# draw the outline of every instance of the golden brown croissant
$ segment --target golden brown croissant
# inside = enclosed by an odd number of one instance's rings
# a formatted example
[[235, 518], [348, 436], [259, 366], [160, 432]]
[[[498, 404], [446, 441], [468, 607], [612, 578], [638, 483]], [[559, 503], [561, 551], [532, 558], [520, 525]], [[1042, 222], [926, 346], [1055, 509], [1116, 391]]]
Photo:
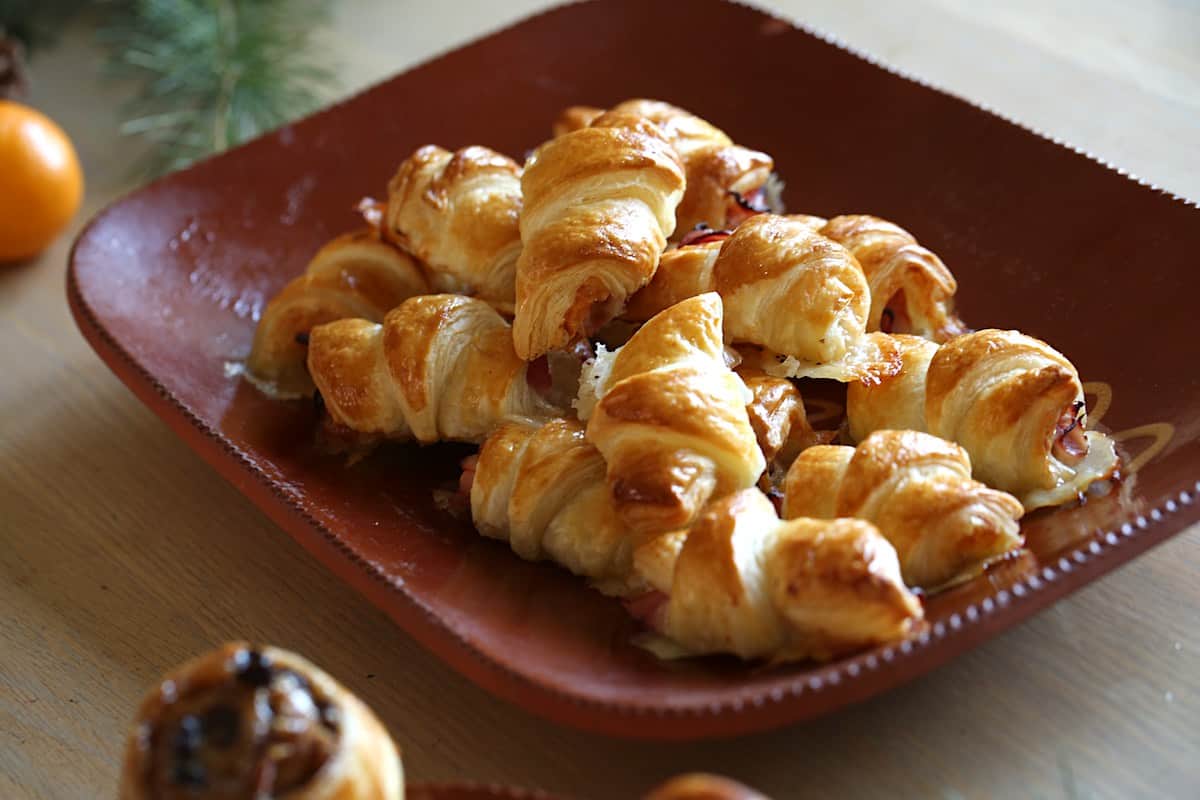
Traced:
[[859, 261], [869, 284], [872, 300], [867, 325], [869, 331], [909, 333], [940, 342], [964, 332], [965, 328], [953, 312], [953, 299], [958, 286], [952, 274], [935, 254], [920, 245], [911, 234], [891, 222], [868, 215], [843, 215], [829, 220], [818, 232], [842, 245]]
[[515, 356], [509, 324], [485, 301], [456, 295], [427, 295], [409, 299], [388, 313], [382, 324], [352, 318], [313, 328], [309, 342], [308, 367], [333, 424], [361, 433], [399, 440], [415, 439], [422, 444], [442, 440], [481, 442], [500, 421], [509, 416], [548, 417], [557, 412], [529, 383], [527, 371], [530, 365]]
[[747, 407], [747, 413], [761, 451], [767, 463], [767, 468], [759, 485], [767, 492], [781, 484], [784, 473], [799, 454], [807, 448], [830, 441], [835, 432], [817, 432], [810, 426], [801, 393], [789, 379], [771, 376], [752, 366], [743, 364], [734, 369], [752, 395]]
[[305, 338], [314, 326], [348, 317], [360, 317], [377, 321], [389, 310], [409, 297], [429, 292], [429, 285], [420, 269], [410, 256], [380, 239], [374, 229], [368, 229], [336, 237], [316, 253], [302, 275], [292, 280], [268, 303], [257, 326], [251, 351], [246, 364], [246, 376], [254, 384], [273, 396], [292, 397], [311, 394], [313, 386], [305, 365], [306, 351]]
[[[767, 197], [768, 180], [775, 164], [767, 154], [735, 145], [725, 133], [696, 115], [664, 102], [645, 99], [631, 99], [618, 104], [610, 110], [615, 113], [636, 115], [649, 120], [659, 127], [682, 161], [687, 181], [685, 194], [676, 211], [676, 234], [679, 238], [701, 225], [717, 229], [731, 228], [750, 215], [764, 211], [777, 200]], [[567, 108], [553, 126], [554, 134], [559, 136], [592, 124], [603, 113], [600, 109], [578, 106]]]
[[674, 212], [684, 189], [683, 171], [672, 148], [652, 124], [633, 116], [604, 115], [591, 126], [543, 144], [529, 159], [521, 181], [525, 202], [520, 221], [523, 249], [517, 264], [514, 339], [517, 353], [527, 360], [566, 346], [575, 339], [595, 331], [619, 313], [630, 295], [650, 281], [674, 224]]
[[688, 654], [733, 653], [745, 659], [826, 659], [907, 636], [924, 616], [921, 605], [903, 584], [895, 551], [873, 525], [861, 519], [780, 521], [769, 499], [755, 488], [714, 501], [689, 530], [656, 538], [634, 550], [635, 569], [658, 594], [657, 604], [644, 597], [630, 603], [630, 609]]
[[710, 498], [754, 485], [766, 466], [745, 408], [751, 398], [744, 384], [726, 364], [721, 331], [721, 299], [711, 292], [679, 303], [651, 319], [617, 352], [599, 354], [581, 391], [580, 414], [588, 422], [587, 437], [605, 457], [609, 485], [618, 516], [636, 533], [658, 533], [687, 525]]
[[1078, 374], [1069, 360], [1044, 342], [1015, 331], [988, 329], [960, 336], [938, 347], [912, 337], [894, 337], [902, 350], [903, 372], [874, 386], [850, 386], [847, 397], [847, 417], [852, 437], [859, 441], [871, 431], [882, 428], [922, 430], [962, 445], [970, 456], [975, 477], [993, 487], [1016, 495], [1027, 510], [1071, 501], [1092, 483], [1111, 476], [1119, 463], [1111, 438], [1086, 428], [1086, 405]]
[[256, 648], [236, 641], [195, 659], [166, 675], [142, 702], [127, 744], [119, 794], [120, 800], [192, 800], [277, 797], [298, 800], [403, 800], [404, 773], [398, 751], [382, 724], [362, 702], [323, 671], [293, 653], [269, 647]]
[[872, 433], [856, 447], [820, 446], [807, 449], [794, 461], [786, 477], [783, 516], [820, 518], [855, 517], [871, 521], [896, 549], [905, 583], [931, 590], [966, 575], [985, 562], [1022, 545], [1018, 520], [1024, 512], [1020, 502], [1011, 495], [990, 488], [971, 478], [971, 462], [965, 450], [954, 443], [921, 432], [884, 430]]
[[718, 775], [702, 773], [690, 773], [677, 776], [663, 783], [647, 794], [644, 800], [769, 800], [764, 795], [736, 781]]
[[550, 559], [574, 573], [591, 579], [602, 592], [620, 594], [628, 593], [632, 566], [632, 550], [636, 540], [618, 517], [609, 496], [604, 458], [585, 438], [585, 427], [576, 420], [558, 419], [540, 425], [533, 421], [515, 420], [503, 423], [485, 441], [478, 456], [464, 474], [463, 484], [469, 484], [471, 512], [477, 529], [486, 536], [508, 541], [517, 554], [529, 560]]
[[841, 380], [871, 380], [898, 368], [888, 337], [865, 334], [871, 299], [868, 284], [857, 261], [840, 245], [816, 233], [810, 220], [761, 213], [743, 222], [731, 235], [713, 234], [664, 254], [655, 277], [648, 286], [633, 297], [625, 313], [626, 319], [641, 320], [683, 299], [705, 291], [718, 291], [725, 304], [725, 332], [732, 341], [759, 345], [771, 351], [758, 362], [768, 373], [790, 377], [826, 377]]
[[431, 144], [421, 148], [403, 162], [389, 183], [384, 225], [385, 235], [416, 256], [428, 267], [437, 290], [469, 294], [482, 298], [506, 313], [512, 313], [515, 296], [515, 268], [522, 247], [518, 223], [522, 202], [520, 168], [513, 160], [482, 146], [465, 147], [453, 153]]

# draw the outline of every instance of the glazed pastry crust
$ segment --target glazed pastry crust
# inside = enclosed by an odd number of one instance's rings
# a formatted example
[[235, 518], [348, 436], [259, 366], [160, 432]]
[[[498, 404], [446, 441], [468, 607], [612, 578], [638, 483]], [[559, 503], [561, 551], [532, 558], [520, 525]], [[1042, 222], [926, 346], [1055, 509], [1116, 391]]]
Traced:
[[622, 521], [636, 533], [656, 533], [686, 526], [709, 499], [756, 484], [765, 464], [747, 414], [748, 391], [726, 364], [721, 331], [721, 300], [711, 293], [686, 300], [651, 319], [611, 359], [611, 367], [595, 389], [598, 401], [588, 420], [587, 437], [604, 456], [613, 503]]
[[314, 387], [305, 365], [306, 347], [301, 340], [315, 326], [347, 317], [359, 317], [379, 322], [386, 312], [407, 298], [428, 292], [429, 285], [417, 263], [408, 255], [380, 239], [376, 231], [368, 228], [334, 238], [316, 253], [302, 275], [292, 280], [268, 303], [257, 326], [251, 351], [246, 363], [246, 376], [254, 384], [273, 396], [288, 398], [311, 394]]
[[901, 345], [904, 368], [899, 376], [872, 387], [849, 387], [847, 398], [847, 417], [852, 439], [861, 440], [874, 429], [920, 429], [961, 445], [969, 453], [975, 477], [993, 487], [1014, 494], [1028, 509], [1070, 501], [1095, 481], [1112, 476], [1119, 463], [1110, 438], [1093, 430], [1085, 433], [1087, 455], [1081, 463], [1069, 464], [1054, 452], [1061, 418], [1066, 411], [1077, 415], [1077, 424], [1086, 430], [1086, 409], [1080, 380], [1074, 367], [1063, 355], [1038, 339], [1013, 331], [986, 329], [957, 337], [938, 347], [911, 337], [891, 337]]
[[674, 225], [674, 212], [684, 190], [684, 176], [676, 154], [653, 125], [635, 117], [603, 115], [590, 127], [547, 142], [530, 157], [521, 180], [525, 203], [519, 224], [524, 248], [517, 263], [514, 341], [519, 356], [530, 360], [550, 350], [562, 349], [575, 339], [591, 333], [620, 313], [630, 295], [650, 281]]
[[910, 335], [893, 335], [892, 340], [896, 346], [900, 361], [900, 369], [896, 374], [884, 377], [875, 383], [851, 383], [847, 389], [847, 414], [848, 430], [852, 441], [860, 442], [873, 431], [886, 429], [926, 431], [925, 408], [926, 377], [930, 363], [939, 346], [930, 340]]
[[443, 440], [481, 442], [502, 419], [511, 416], [546, 418], [557, 412], [532, 389], [527, 379], [528, 364], [515, 356], [509, 324], [485, 301], [456, 295], [428, 295], [409, 299], [387, 314], [382, 325], [359, 319], [343, 320], [315, 328], [310, 336], [308, 366], [333, 424], [353, 431], [398, 440], [414, 439], [423, 444]]
[[[844, 246], [859, 262], [870, 286], [871, 304], [866, 330], [910, 333], [942, 343], [966, 330], [954, 313], [953, 300], [958, 285], [950, 271], [936, 255], [920, 245], [912, 235], [893, 223], [868, 215], [843, 215], [832, 219], [820, 229], [820, 233]], [[897, 329], [887, 318], [894, 319], [902, 313], [909, 320], [908, 330]], [[902, 291], [903, 309], [891, 309]]]
[[1018, 520], [1024, 512], [1021, 503], [1009, 494], [992, 489], [971, 478], [971, 462], [965, 450], [953, 443], [916, 431], [876, 431], [855, 448], [840, 446], [819, 446], [804, 450], [791, 466], [785, 482], [784, 518], [807, 517], [819, 518], [854, 517], [871, 521], [896, 549], [905, 583], [931, 590], [974, 573], [982, 563], [1022, 546]]
[[[732, 191], [745, 195], [764, 187], [774, 167], [773, 159], [764, 153], [735, 145], [727, 134], [696, 115], [664, 102], [646, 99], [630, 99], [611, 108], [614, 113], [635, 115], [653, 122], [680, 156], [687, 179], [686, 192], [676, 211], [676, 232], [679, 237], [703, 223], [715, 229], [724, 229], [736, 221], [730, 214]], [[557, 137], [594, 123], [601, 111], [592, 107], [577, 106], [566, 109], [553, 126]]]
[[[300, 656], [274, 648], [258, 648], [277, 668], [291, 671], [306, 680], [312, 692], [337, 710], [337, 738], [335, 751], [306, 784], [278, 796], [284, 800], [401, 800], [404, 796], [404, 774], [397, 748], [384, 727], [366, 705], [327, 674]], [[245, 643], [234, 642], [196, 658], [169, 673], [145, 697], [140, 706], [127, 742], [119, 792], [119, 800], [156, 800], [149, 784], [155, 730], [166, 708], [174, 699], [222, 682], [235, 680], [233, 663], [236, 653], [249, 649]], [[203, 792], [187, 796], [204, 797]]]
[[894, 550], [871, 524], [857, 519], [780, 521], [770, 501], [757, 488], [732, 494], [713, 503], [686, 533], [680, 547], [672, 548], [655, 541], [635, 551], [635, 568], [668, 597], [657, 621], [659, 631], [691, 654], [732, 653], [746, 659], [827, 659], [864, 647], [905, 637], [923, 617], [920, 604], [902, 583]]
[[926, 418], [930, 432], [959, 443], [970, 453], [977, 477], [993, 486], [1019, 494], [1048, 489], [1069, 478], [1064, 465], [1051, 454], [1056, 424], [1064, 409], [1085, 399], [1076, 369], [1065, 357], [1044, 342], [1017, 332], [988, 329], [956, 338], [941, 347], [930, 363], [926, 381]]
[[472, 516], [478, 530], [486, 536], [507, 541], [517, 554], [528, 560], [549, 559], [588, 579], [605, 593], [629, 593], [634, 538], [619, 519], [609, 498], [604, 458], [585, 438], [585, 427], [576, 420], [560, 419], [541, 424], [517, 420], [502, 423], [483, 445], [476, 464], [470, 494]]
[[758, 214], [741, 223], [728, 238], [684, 246], [664, 254], [654, 280], [632, 299], [626, 317], [635, 320], [645, 318], [665, 306], [704, 291], [717, 291], [725, 302], [725, 335], [732, 341], [759, 345], [771, 352], [758, 364], [772, 374], [783, 377], [825, 377], [841, 380], [874, 380], [897, 371], [899, 363], [887, 337], [867, 336], [866, 325], [871, 301], [868, 283], [856, 260], [842, 246], [814, 232], [814, 218]]
[[771, 376], [753, 366], [743, 364], [734, 369], [750, 392], [752, 400], [747, 404], [747, 413], [761, 451], [767, 463], [767, 469], [759, 485], [766, 491], [771, 490], [798, 455], [807, 448], [829, 441], [834, 432], [817, 433], [809, 423], [802, 395], [791, 380]]
[[419, 149], [404, 161], [389, 183], [384, 228], [386, 236], [426, 264], [437, 290], [466, 293], [484, 299], [505, 313], [512, 313], [515, 297], [515, 269], [521, 246], [518, 222], [522, 204], [520, 167], [511, 159], [485, 147], [471, 146], [452, 153], [431, 144]]

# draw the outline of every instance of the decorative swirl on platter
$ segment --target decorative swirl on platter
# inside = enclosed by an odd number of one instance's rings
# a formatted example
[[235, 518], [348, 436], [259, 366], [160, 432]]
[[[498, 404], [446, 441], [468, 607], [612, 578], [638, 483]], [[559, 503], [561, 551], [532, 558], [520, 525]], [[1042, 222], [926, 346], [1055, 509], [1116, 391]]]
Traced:
[[[1116, 442], [1143, 439], [1151, 439], [1151, 443], [1123, 465], [1122, 472], [1127, 475], [1134, 475], [1143, 467], [1163, 452], [1174, 436], [1175, 428], [1172, 424], [1165, 422], [1154, 422], [1111, 433], [1110, 438]], [[1094, 426], [1100, 423], [1112, 405], [1113, 393], [1111, 385], [1105, 382], [1088, 382], [1083, 384], [1084, 393], [1094, 396], [1095, 400], [1088, 415], [1088, 425]]]

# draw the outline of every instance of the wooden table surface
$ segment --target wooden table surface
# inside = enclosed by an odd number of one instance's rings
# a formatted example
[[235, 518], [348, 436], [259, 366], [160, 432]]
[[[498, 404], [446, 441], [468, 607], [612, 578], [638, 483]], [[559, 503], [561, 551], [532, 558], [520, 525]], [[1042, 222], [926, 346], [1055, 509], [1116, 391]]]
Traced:
[[[112, 797], [126, 724], [141, 693], [175, 662], [235, 636], [297, 649], [328, 669], [376, 709], [400, 743], [412, 779], [471, 778], [534, 786], [587, 798], [630, 798], [663, 777], [682, 770], [717, 770], [750, 782], [776, 797], [1197, 797], [1200, 780], [1200, 529], [1190, 530], [1016, 629], [904, 688], [827, 718], [778, 732], [719, 742], [663, 745], [617, 741], [557, 727], [497, 700], [442, 665], [351, 590], [337, 581], [186, 448], [110, 374], [78, 335], [63, 298], [68, 243], [87, 217], [130, 188], [129, 166], [138, 146], [116, 135], [116, 108], [125, 87], [100, 84], [89, 30], [75, 28], [34, 66], [35, 103], [61, 122], [77, 143], [89, 180], [84, 208], [67, 234], [40, 258], [0, 273], [0, 798]], [[1200, 199], [1200, 5], [1176, 2], [1117, 2], [917, 0], [899, 4], [816, 0], [771, 4], [884, 60], [1067, 141], [1181, 195]], [[342, 0], [323, 42], [340, 66], [344, 91], [355, 89], [545, 6], [544, 1], [427, 3]]]

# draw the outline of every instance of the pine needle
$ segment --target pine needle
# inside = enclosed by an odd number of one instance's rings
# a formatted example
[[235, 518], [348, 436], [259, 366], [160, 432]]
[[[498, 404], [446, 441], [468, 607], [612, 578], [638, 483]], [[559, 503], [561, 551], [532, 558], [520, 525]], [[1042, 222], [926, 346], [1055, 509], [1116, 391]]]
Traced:
[[107, 68], [109, 76], [136, 80], [141, 89], [127, 105], [123, 133], [142, 136], [156, 145], [145, 166], [152, 176], [176, 169], [255, 137], [315, 109], [333, 83], [328, 67], [313, 63], [311, 31], [327, 18], [327, 4], [318, 0], [129, 0], [118, 5], [100, 36], [111, 52]]

